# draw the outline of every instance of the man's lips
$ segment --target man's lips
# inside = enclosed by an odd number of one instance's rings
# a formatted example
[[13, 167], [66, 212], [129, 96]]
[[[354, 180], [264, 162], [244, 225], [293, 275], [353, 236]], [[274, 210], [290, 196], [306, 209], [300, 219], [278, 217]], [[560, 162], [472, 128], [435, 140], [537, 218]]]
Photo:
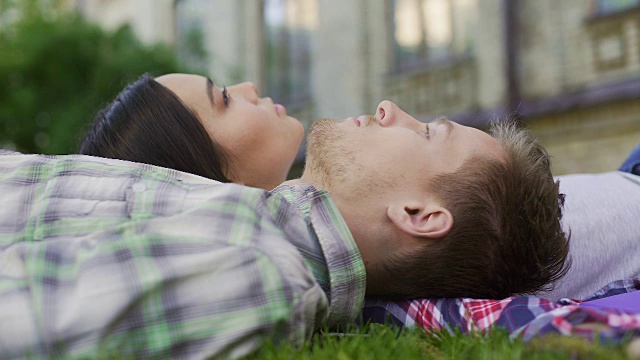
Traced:
[[361, 122], [360, 117], [356, 118], [357, 117], [349, 117], [349, 120], [353, 121], [356, 125], [356, 126], [360, 127], [362, 123]]
[[361, 115], [356, 118], [357, 117], [350, 117], [346, 120], [353, 121], [358, 127], [367, 126], [368, 126], [372, 124], [376, 121], [374, 117], [370, 115]]
[[279, 117], [280, 116], [287, 116], [286, 109], [283, 105], [279, 104], [274, 104], [274, 106], [275, 110]]

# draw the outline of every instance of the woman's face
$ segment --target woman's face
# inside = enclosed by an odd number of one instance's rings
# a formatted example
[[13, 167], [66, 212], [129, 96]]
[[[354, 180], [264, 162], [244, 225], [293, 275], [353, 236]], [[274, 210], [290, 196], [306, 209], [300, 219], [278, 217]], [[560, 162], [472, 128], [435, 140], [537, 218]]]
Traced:
[[214, 85], [207, 77], [185, 74], [169, 74], [154, 79], [176, 94], [186, 106], [196, 113], [211, 137], [231, 155], [230, 162], [231, 170], [227, 176], [232, 181], [250, 186], [271, 189], [284, 182], [303, 138], [304, 128], [298, 120], [287, 115], [286, 110], [282, 105], [274, 104], [271, 98], [259, 98], [254, 84], [248, 82], [226, 87], [226, 94], [224, 89]]

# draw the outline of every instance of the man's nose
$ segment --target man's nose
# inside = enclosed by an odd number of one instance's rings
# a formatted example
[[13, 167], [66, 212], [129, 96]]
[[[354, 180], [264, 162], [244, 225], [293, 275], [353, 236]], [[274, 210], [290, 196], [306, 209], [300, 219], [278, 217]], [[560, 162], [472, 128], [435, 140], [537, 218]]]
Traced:
[[242, 82], [244, 83], [237, 84], [229, 87], [228, 89], [231, 93], [232, 96], [239, 96], [243, 97], [247, 100], [255, 104], [257, 103], [259, 98], [257, 88], [255, 84], [251, 82]]
[[394, 103], [388, 100], [383, 100], [378, 106], [376, 112], [375, 117], [379, 124], [384, 127], [397, 126], [401, 126], [410, 127], [414, 125], [413, 123], [418, 121], [409, 115], [405, 112], [398, 106]]

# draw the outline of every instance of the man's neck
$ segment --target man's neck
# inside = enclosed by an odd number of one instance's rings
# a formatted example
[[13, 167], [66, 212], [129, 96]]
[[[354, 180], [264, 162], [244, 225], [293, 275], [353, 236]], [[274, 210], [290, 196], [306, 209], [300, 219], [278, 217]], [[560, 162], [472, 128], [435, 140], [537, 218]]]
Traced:
[[298, 185], [306, 183], [304, 182], [303, 182], [301, 178], [297, 178], [299, 179], [293, 179], [285, 181], [280, 185]]
[[308, 184], [312, 185], [318, 190], [326, 190], [326, 187], [318, 181], [315, 181], [314, 177], [309, 175], [310, 174], [303, 173], [301, 177], [297, 179], [294, 179], [288, 180], [282, 183], [282, 185], [293, 185]]
[[[357, 245], [362, 241], [360, 233], [356, 227], [357, 217], [352, 218], [349, 210], [348, 204], [343, 201], [338, 197], [331, 197], [348, 227]], [[386, 282], [376, 277], [377, 272], [370, 268], [371, 264], [367, 264], [365, 260], [365, 268], [367, 268], [367, 293], [378, 294], [383, 294], [385, 290], [385, 286]], [[304, 184], [308, 184], [313, 185], [316, 189], [321, 190], [322, 185], [316, 183], [312, 176], [303, 174], [301, 178], [288, 180], [282, 183], [282, 185], [291, 185], [289, 186]], [[372, 227], [368, 225], [367, 228]], [[371, 277], [369, 274], [371, 271]]]

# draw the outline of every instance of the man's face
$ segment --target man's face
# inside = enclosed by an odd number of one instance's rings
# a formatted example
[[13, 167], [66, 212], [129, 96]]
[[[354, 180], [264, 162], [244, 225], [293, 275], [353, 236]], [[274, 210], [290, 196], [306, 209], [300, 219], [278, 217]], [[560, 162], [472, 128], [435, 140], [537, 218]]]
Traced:
[[[361, 116], [357, 118], [349, 118], [339, 123], [329, 120], [321, 120], [313, 125], [308, 138], [307, 164], [301, 180], [329, 191], [353, 233], [368, 270], [384, 263], [390, 255], [408, 252], [417, 243], [398, 241], [395, 231], [402, 226], [393, 227], [389, 209], [395, 208], [407, 209], [408, 219], [411, 217], [413, 203], [418, 208], [438, 208], [437, 194], [431, 194], [428, 188], [430, 180], [439, 175], [456, 171], [466, 160], [475, 155], [504, 159], [506, 155], [501, 145], [489, 135], [479, 130], [461, 125], [443, 118], [429, 123], [422, 123], [406, 113], [392, 102], [384, 101], [378, 106], [375, 116]], [[421, 224], [409, 224], [407, 228]]]
[[329, 120], [322, 120], [315, 123], [310, 132], [308, 142], [308, 163], [305, 172], [310, 171], [316, 180], [330, 191], [346, 195], [353, 194], [375, 197], [380, 195], [385, 189], [400, 188], [417, 190], [423, 188], [429, 179], [441, 174], [453, 172], [473, 155], [484, 155], [496, 158], [504, 158], [504, 151], [499, 143], [489, 135], [477, 129], [461, 125], [443, 118], [429, 123], [423, 123], [406, 113], [391, 101], [383, 101], [378, 107], [375, 116], [361, 116], [357, 118], [349, 118], [339, 123]]

